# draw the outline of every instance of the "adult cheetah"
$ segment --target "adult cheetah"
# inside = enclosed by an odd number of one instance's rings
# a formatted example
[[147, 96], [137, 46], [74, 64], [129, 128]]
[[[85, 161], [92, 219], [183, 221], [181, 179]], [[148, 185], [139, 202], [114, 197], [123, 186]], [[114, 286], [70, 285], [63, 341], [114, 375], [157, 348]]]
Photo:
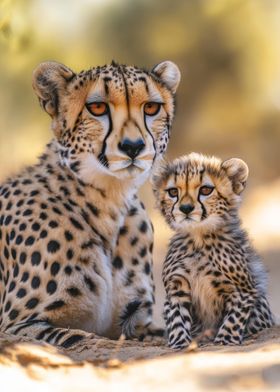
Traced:
[[166, 292], [164, 311], [167, 328], [169, 344], [172, 348], [179, 349], [188, 346], [192, 338], [207, 331], [212, 333], [215, 344], [241, 344], [244, 337], [273, 325], [273, 318], [266, 295], [266, 272], [260, 259], [252, 247], [245, 232], [241, 227], [238, 212], [240, 195], [244, 188], [248, 177], [248, 167], [242, 160], [233, 158], [223, 162], [219, 159], [194, 153], [177, 159], [173, 162], [161, 164], [154, 178], [154, 189], [158, 206], [166, 220], [176, 233], [171, 240], [163, 268], [163, 280]]
[[154, 297], [154, 287], [152, 273], [152, 250], [153, 242], [152, 227], [143, 205], [136, 195], [137, 189], [147, 178], [156, 159], [163, 154], [167, 146], [174, 113], [174, 95], [180, 79], [180, 72], [175, 64], [166, 60], [148, 71], [132, 66], [120, 65], [115, 63], [76, 73], [65, 66], [55, 62], [42, 63], [33, 73], [33, 86], [42, 107], [51, 117], [54, 138], [48, 145], [38, 164], [27, 168], [18, 175], [6, 181], [0, 189], [0, 331], [41, 339], [53, 344], [68, 347], [80, 341], [90, 333], [117, 339], [122, 333], [129, 338], [143, 334], [151, 322]]

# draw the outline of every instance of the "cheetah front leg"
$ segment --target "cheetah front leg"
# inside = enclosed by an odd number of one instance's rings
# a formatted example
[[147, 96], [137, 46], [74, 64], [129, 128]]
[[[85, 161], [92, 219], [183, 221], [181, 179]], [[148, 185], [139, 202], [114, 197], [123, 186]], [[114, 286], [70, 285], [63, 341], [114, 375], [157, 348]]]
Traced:
[[259, 296], [256, 301], [252, 310], [251, 315], [246, 327], [245, 337], [250, 337], [248, 336], [253, 335], [266, 328], [268, 328], [272, 327], [275, 323], [275, 321], [269, 305], [268, 301], [265, 296]]
[[171, 281], [166, 286], [167, 300], [166, 298], [164, 309], [164, 317], [166, 321], [168, 336], [168, 346], [174, 349], [182, 349], [186, 347], [190, 344], [191, 340], [192, 317], [191, 316], [191, 293], [189, 284], [187, 280], [180, 276], [173, 276]]
[[243, 340], [247, 323], [250, 318], [255, 300], [253, 293], [241, 293], [233, 293], [227, 297], [225, 305], [224, 317], [222, 323], [214, 340], [214, 344], [220, 344], [224, 345], [233, 344], [231, 345], [241, 344]]
[[135, 195], [128, 208], [127, 215], [119, 232], [117, 244], [112, 262], [113, 268], [113, 313], [114, 325], [112, 337], [117, 338], [122, 334], [129, 338], [137, 337], [142, 338], [149, 330], [151, 326], [154, 300], [154, 287], [152, 265], [153, 231], [152, 225], [143, 205], [139, 199]]

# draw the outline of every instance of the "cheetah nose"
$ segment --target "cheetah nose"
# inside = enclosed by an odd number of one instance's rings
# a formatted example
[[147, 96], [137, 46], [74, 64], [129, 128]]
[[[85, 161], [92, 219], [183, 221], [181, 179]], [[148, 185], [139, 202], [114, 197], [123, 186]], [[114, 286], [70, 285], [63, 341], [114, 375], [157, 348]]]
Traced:
[[194, 206], [190, 204], [182, 204], [181, 206], [180, 204], [179, 210], [185, 214], [186, 215], [187, 215], [194, 210]]
[[126, 153], [131, 159], [135, 159], [140, 153], [140, 152], [144, 149], [145, 145], [144, 141], [142, 139], [138, 139], [134, 141], [127, 138], [126, 137], [123, 141], [118, 144], [118, 148], [122, 151]]

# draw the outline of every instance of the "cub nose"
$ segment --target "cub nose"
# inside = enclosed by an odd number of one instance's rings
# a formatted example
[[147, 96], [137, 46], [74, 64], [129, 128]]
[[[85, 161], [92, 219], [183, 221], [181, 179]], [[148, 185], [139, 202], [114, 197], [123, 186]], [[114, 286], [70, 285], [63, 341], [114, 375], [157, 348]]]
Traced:
[[145, 147], [145, 144], [142, 139], [132, 140], [125, 138], [123, 141], [118, 144], [118, 148], [129, 156], [131, 159], [135, 159]]
[[181, 206], [180, 204], [179, 210], [185, 214], [186, 215], [187, 215], [194, 210], [194, 206], [190, 204], [182, 204]]

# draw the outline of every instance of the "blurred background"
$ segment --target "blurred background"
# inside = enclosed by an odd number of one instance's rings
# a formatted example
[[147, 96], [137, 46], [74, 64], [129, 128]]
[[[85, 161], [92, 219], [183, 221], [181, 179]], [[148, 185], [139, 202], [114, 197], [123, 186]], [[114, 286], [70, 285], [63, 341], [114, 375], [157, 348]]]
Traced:
[[[217, 155], [223, 158], [240, 157], [249, 164], [250, 176], [241, 213], [244, 225], [248, 229], [256, 247], [262, 255], [270, 273], [269, 283], [272, 306], [275, 311], [280, 312], [280, 105], [280, 2], [276, 0], [51, 0], [0, 0], [0, 180], [14, 173], [24, 165], [35, 162], [51, 135], [49, 117], [41, 111], [31, 87], [32, 71], [38, 63], [47, 60], [57, 60], [78, 71], [109, 62], [113, 59], [121, 63], [133, 64], [149, 68], [161, 61], [168, 59], [177, 63], [182, 73], [182, 81], [178, 93], [176, 118], [168, 151], [170, 158], [193, 151]], [[161, 266], [170, 232], [155, 209], [150, 186], [146, 185], [141, 191], [155, 226], [155, 269], [158, 305], [156, 311], [159, 318], [163, 294], [160, 276]]]

